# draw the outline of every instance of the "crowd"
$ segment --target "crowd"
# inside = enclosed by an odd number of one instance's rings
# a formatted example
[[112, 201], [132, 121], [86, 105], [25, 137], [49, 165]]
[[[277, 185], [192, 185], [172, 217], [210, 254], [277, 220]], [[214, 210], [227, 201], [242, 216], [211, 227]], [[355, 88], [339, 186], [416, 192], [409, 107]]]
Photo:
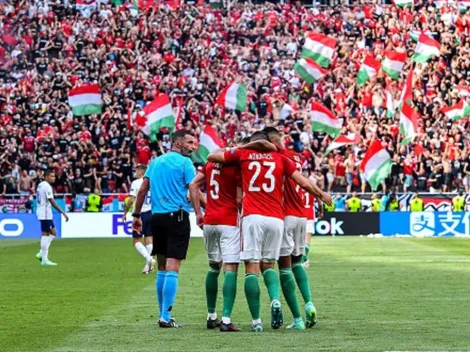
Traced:
[[[0, 193], [32, 192], [36, 181], [47, 167], [54, 169], [58, 176], [54, 188], [57, 193], [110, 192], [128, 192], [134, 164], [145, 163], [169, 149], [169, 129], [160, 130], [157, 143], [151, 143], [128, 118], [160, 94], [169, 93], [174, 107], [181, 106], [176, 126], [200, 134], [205, 123], [216, 127], [219, 137], [229, 144], [268, 125], [280, 126], [287, 146], [305, 154], [306, 166], [323, 189], [367, 191], [367, 185], [357, 166], [372, 140], [381, 139], [396, 162], [385, 185], [398, 191], [414, 189], [449, 192], [461, 186], [468, 190], [470, 183], [470, 164], [468, 119], [452, 122], [440, 112], [441, 108], [458, 103], [457, 85], [470, 86], [470, 12], [465, 13], [452, 2], [416, 1], [414, 8], [399, 9], [392, 5], [382, 5], [380, 1], [363, 5], [307, 7], [298, 3], [281, 4], [232, 2], [230, 8], [216, 9], [201, 2], [177, 5], [176, 1], [96, 1], [96, 7], [87, 12], [77, 10], [75, 1], [9, 0], [0, 3]], [[360, 88], [356, 84], [356, 75], [365, 54], [372, 55], [379, 60], [387, 50], [407, 52], [411, 58], [415, 46], [411, 34], [426, 31], [441, 43], [441, 56], [426, 63], [414, 65], [413, 88], [413, 105], [420, 114], [418, 139], [406, 146], [400, 146], [398, 113], [392, 118], [386, 117], [384, 88], [389, 85], [397, 102], [412, 62], [408, 60], [400, 79], [392, 81], [381, 72], [378, 77]], [[338, 46], [327, 76], [312, 86], [304, 83], [292, 67], [299, 57], [306, 31], [317, 31], [338, 39]], [[323, 155], [332, 138], [320, 133], [312, 133], [308, 115], [309, 101], [320, 101], [344, 121], [343, 133], [350, 131], [360, 133], [363, 139], [359, 144]], [[103, 114], [75, 117], [67, 102], [68, 90], [86, 83], [99, 83], [102, 92]], [[248, 109], [244, 112], [227, 111], [214, 103], [221, 90], [234, 80], [244, 81], [248, 87]], [[274, 101], [287, 102], [293, 108], [273, 118]]]

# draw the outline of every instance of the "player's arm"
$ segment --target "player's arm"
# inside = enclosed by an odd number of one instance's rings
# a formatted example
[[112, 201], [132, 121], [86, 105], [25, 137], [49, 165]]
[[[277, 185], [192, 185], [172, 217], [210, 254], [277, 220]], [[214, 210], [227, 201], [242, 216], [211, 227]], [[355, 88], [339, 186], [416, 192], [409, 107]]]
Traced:
[[196, 216], [198, 224], [199, 225], [201, 225], [203, 216], [201, 209], [201, 196], [200, 187], [205, 183], [206, 179], [205, 174], [201, 173], [198, 173], [194, 179], [190, 184], [189, 187], [189, 191], [190, 197]]
[[320, 200], [328, 205], [332, 205], [332, 200], [331, 196], [327, 193], [322, 191], [321, 189], [309, 182], [309, 180], [303, 176], [301, 174], [299, 171], [295, 170], [294, 172], [290, 174], [290, 178], [303, 189], [309, 193], [314, 195], [318, 197], [319, 199]]
[[241, 150], [237, 148], [228, 148], [226, 149], [217, 149], [211, 152], [211, 153], [208, 157], [208, 161], [225, 164], [230, 163], [235, 163], [239, 161], [240, 155]]
[[278, 151], [278, 149], [274, 144], [264, 140], [257, 140], [259, 141], [250, 142], [242, 146], [239, 146], [238, 149], [247, 149], [261, 152], [265, 152]]
[[242, 187], [237, 187], [237, 191], [236, 200], [238, 209], [241, 210], [242, 208], [243, 198], [243, 194]]
[[128, 200], [127, 205], [126, 203], [124, 207], [124, 211], [123, 218], [125, 219], [128, 213], [132, 207], [135, 201], [135, 196], [131, 195], [130, 194]]
[[54, 209], [55, 209], [65, 217], [63, 218], [65, 218], [67, 222], [69, 219], [66, 213], [60, 207], [56, 202], [54, 198], [53, 197], [49, 198], [49, 201]]

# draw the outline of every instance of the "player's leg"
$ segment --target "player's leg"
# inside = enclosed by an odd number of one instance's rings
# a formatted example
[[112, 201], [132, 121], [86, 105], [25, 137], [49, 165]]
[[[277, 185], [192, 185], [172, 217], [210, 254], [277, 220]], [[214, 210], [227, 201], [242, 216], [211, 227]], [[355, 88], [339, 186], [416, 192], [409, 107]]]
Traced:
[[182, 327], [172, 319], [171, 315], [178, 288], [179, 278], [179, 271], [181, 263], [186, 257], [189, 245], [190, 235], [190, 227], [189, 214], [186, 212], [181, 212], [169, 217], [167, 213], [166, 230], [167, 245], [166, 266], [166, 273], [163, 291], [162, 317], [160, 323], [160, 327], [168, 328]]
[[250, 215], [243, 218], [241, 227], [242, 229], [242, 240], [240, 257], [245, 263], [245, 273], [244, 290], [248, 305], [252, 318], [252, 323], [251, 330], [257, 332], [262, 332], [263, 330], [260, 315], [260, 289], [259, 285], [260, 263], [261, 254], [260, 250], [261, 244], [261, 240], [260, 227], [256, 220], [256, 215]]
[[305, 251], [301, 261], [304, 268], [308, 268], [310, 264], [309, 259], [309, 254], [311, 239], [312, 235], [314, 231], [314, 220], [307, 220], [306, 234], [305, 237]]
[[220, 324], [217, 319], [216, 306], [218, 290], [218, 280], [222, 264], [222, 260], [220, 246], [220, 232], [216, 225], [205, 225], [203, 231], [204, 243], [209, 262], [209, 268], [206, 275], [205, 286], [207, 309], [207, 322], [206, 324], [208, 329], [213, 329], [220, 326]]
[[142, 241], [143, 236], [142, 233], [139, 233], [134, 230], [132, 232], [133, 241], [133, 245], [134, 247], [137, 251], [145, 260], [145, 265], [142, 271], [143, 274], [148, 274], [149, 272], [149, 265], [152, 259], [152, 258], [143, 244]]
[[294, 246], [292, 253], [292, 271], [300, 291], [305, 303], [306, 320], [306, 324], [309, 329], [316, 324], [317, 318], [317, 314], [316, 309], [312, 302], [312, 298], [308, 276], [306, 271], [302, 264], [302, 257], [305, 252], [305, 243], [307, 223], [307, 219], [299, 219], [296, 230], [293, 234]]
[[157, 256], [157, 263], [158, 269], [156, 279], [156, 291], [157, 301], [159, 308], [159, 321], [162, 317], [163, 307], [163, 291], [166, 275], [166, 260], [167, 248], [166, 227], [164, 222], [167, 219], [161, 214], [154, 214], [151, 219], [151, 229], [152, 237], [154, 246], [152, 254]]
[[276, 218], [260, 216], [262, 225], [263, 225], [261, 256], [262, 260], [261, 265], [261, 270], [263, 274], [264, 281], [267, 288], [271, 303], [271, 326], [274, 330], [280, 328], [283, 324], [283, 317], [280, 300], [280, 294], [281, 288], [279, 276], [274, 269], [276, 263], [279, 259], [284, 229], [284, 221]]
[[142, 213], [142, 230], [144, 237], [144, 242], [147, 252], [151, 258], [150, 262], [149, 263], [149, 272], [153, 272], [154, 271], [154, 267], [156, 263], [152, 256], [153, 248], [153, 244], [151, 232], [151, 221], [152, 215], [151, 211], [146, 212]]
[[228, 226], [220, 225], [221, 230], [220, 247], [222, 254], [222, 259], [224, 263], [223, 301], [222, 321], [220, 327], [220, 331], [225, 332], [234, 332], [241, 330], [231, 323], [231, 316], [236, 296], [237, 288], [237, 280], [238, 268], [240, 260], [240, 232], [238, 227], [234, 226]]
[[287, 216], [284, 221], [284, 233], [280, 253], [280, 257], [278, 261], [280, 274], [280, 282], [284, 297], [290, 309], [294, 319], [294, 322], [287, 327], [288, 329], [305, 330], [305, 325], [301, 317], [300, 305], [299, 304], [296, 293], [296, 288], [295, 279], [292, 272], [292, 268], [291, 255], [294, 249], [294, 232], [298, 231], [298, 223], [301, 218], [291, 216]]
[[54, 224], [52, 220], [40, 220], [41, 224], [41, 230], [42, 234], [40, 252], [35, 256], [41, 260], [41, 265], [51, 266], [55, 266], [58, 264], [49, 260], [48, 256], [51, 243], [55, 237], [56, 231]]

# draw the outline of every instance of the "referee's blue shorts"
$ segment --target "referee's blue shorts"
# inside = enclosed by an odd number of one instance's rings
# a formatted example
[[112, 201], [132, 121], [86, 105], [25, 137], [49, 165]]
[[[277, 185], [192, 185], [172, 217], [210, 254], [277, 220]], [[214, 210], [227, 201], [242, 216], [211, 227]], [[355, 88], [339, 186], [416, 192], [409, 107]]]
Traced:
[[180, 260], [186, 259], [189, 243], [191, 227], [190, 226], [189, 213], [183, 210], [174, 212], [157, 214], [157, 213], [152, 215], [151, 228], [153, 239], [153, 251], [152, 255], [161, 255], [167, 258], [179, 259]]

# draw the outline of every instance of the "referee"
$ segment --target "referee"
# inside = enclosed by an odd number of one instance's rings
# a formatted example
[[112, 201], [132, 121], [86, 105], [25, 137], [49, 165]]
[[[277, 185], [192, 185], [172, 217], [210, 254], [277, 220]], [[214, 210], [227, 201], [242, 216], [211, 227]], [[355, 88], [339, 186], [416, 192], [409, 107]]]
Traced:
[[195, 137], [186, 130], [179, 130], [172, 135], [172, 151], [153, 160], [146, 171], [143, 182], [138, 193], [133, 218], [133, 228], [137, 231], [141, 231], [142, 225], [140, 217], [141, 210], [146, 194], [150, 188], [152, 212], [151, 230], [153, 238], [153, 250], [152, 255], [157, 255], [158, 265], [158, 270], [156, 282], [156, 289], [160, 312], [159, 327], [164, 328], [177, 328], [181, 326], [171, 318], [171, 313], [178, 287], [178, 274], [181, 262], [186, 256], [189, 244], [190, 234], [190, 226], [189, 215], [190, 207], [187, 196], [189, 185], [195, 176], [195, 170], [190, 157], [196, 146]]

